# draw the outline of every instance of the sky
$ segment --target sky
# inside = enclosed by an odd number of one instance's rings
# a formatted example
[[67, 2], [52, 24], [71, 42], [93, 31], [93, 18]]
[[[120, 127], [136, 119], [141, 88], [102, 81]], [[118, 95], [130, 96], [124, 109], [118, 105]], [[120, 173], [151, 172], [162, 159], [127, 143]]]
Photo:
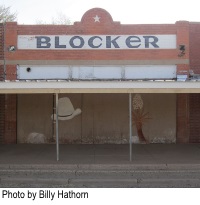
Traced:
[[11, 6], [11, 12], [17, 12], [18, 15], [17, 20], [18, 24], [35, 24], [40, 21], [48, 23], [52, 23], [52, 18], [56, 18], [59, 12], [60, 13], [64, 14], [73, 22], [82, 20], [80, 19], [86, 11], [92, 8], [98, 7], [107, 10], [112, 16], [114, 21], [119, 21], [123, 24], [160, 24], [174, 23], [179, 20], [185, 20], [195, 22], [200, 22], [200, 8], [198, 0], [131, 0], [53, 0], [0, 0], [0, 5]]

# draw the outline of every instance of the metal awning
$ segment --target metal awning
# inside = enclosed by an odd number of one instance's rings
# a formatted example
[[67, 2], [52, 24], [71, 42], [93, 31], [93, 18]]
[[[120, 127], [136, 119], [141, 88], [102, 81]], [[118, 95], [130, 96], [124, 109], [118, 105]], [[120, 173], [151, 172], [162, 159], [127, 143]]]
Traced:
[[175, 81], [8, 81], [4, 82], [0, 82], [0, 94], [23, 94], [44, 93], [200, 93], [200, 81], [187, 81], [183, 82]]

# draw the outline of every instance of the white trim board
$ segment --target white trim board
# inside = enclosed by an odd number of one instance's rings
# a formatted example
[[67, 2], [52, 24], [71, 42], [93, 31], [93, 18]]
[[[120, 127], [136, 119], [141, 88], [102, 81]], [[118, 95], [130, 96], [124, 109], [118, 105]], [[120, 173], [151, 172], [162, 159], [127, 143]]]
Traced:
[[46, 79], [50, 79], [81, 80], [125, 80], [148, 79], [172, 79], [176, 78], [176, 65], [139, 65], [109, 66], [89, 66], [85, 65], [79, 66], [59, 66], [61, 65], [54, 66], [48, 65], [44, 66], [40, 65], [37, 66], [19, 65], [17, 71], [17, 79], [21, 80]]
[[18, 94], [49, 93], [200, 93], [200, 82], [193, 82], [191, 81], [183, 82], [171, 81], [173, 82], [159, 81], [115, 81], [111, 82], [103, 81], [96, 81], [84, 82], [86, 81], [78, 82], [24, 82], [18, 81], [20, 82], [0, 82], [0, 94]]

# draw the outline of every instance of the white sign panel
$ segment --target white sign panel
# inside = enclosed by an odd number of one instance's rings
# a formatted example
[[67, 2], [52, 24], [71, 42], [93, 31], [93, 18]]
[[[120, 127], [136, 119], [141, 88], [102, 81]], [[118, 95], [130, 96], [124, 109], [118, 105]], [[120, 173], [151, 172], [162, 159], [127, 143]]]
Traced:
[[49, 66], [23, 66], [18, 66], [17, 78], [21, 80], [46, 79], [54, 79], [77, 80], [118, 80], [151, 79], [171, 79], [176, 78], [176, 65], [144, 65], [134, 66], [136, 65], [130, 66]]
[[18, 35], [18, 49], [33, 49], [42, 50], [40, 49], [47, 50], [52, 49], [61, 50], [84, 49], [176, 49], [176, 35], [33, 35]]

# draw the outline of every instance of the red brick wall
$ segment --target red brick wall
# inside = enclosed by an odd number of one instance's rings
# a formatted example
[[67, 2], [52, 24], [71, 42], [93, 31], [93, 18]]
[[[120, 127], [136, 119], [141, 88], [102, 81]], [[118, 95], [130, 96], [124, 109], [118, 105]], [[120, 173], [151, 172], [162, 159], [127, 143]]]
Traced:
[[[6, 40], [5, 38], [6, 47], [13, 45], [17, 46], [17, 35], [80, 35], [143, 35], [175, 34], [177, 35], [177, 49], [152, 49], [118, 50], [117, 49], [105, 50], [44, 50], [21, 50], [21, 49], [14, 52], [6, 52], [5, 55], [7, 60], [142, 60], [172, 60], [189, 59], [189, 22], [185, 21], [179, 21], [175, 24], [139, 25], [124, 25], [113, 21], [109, 13], [108, 13], [102, 9], [92, 9], [85, 13], [82, 18], [81, 22], [77, 22], [73, 25], [17, 25], [17, 23], [6, 23]], [[178, 65], [178, 74], [189, 70], [189, 65]], [[186, 53], [182, 56], [177, 56], [180, 52], [178, 46], [182, 44], [186, 46]], [[101, 17], [100, 23], [94, 23], [93, 17], [98, 13], [100, 13]], [[14, 79], [13, 75], [10, 79]]]
[[195, 72], [193, 73], [200, 74], [200, 23], [190, 23], [190, 57], [190, 69], [194, 71]]
[[7, 59], [12, 60], [165, 60], [188, 59], [189, 55], [189, 50], [187, 50], [186, 54], [180, 58], [178, 55], [179, 54], [178, 45], [183, 43], [188, 49], [189, 45], [189, 23], [184, 21], [185, 22], [177, 22], [176, 24], [156, 25], [122, 25], [118, 22], [113, 22], [111, 15], [104, 11], [101, 11], [102, 15], [100, 23], [94, 23], [92, 16], [95, 16], [97, 13], [96, 8], [87, 12], [83, 17], [81, 22], [78, 22], [73, 25], [66, 26], [60, 25], [18, 25], [14, 23], [7, 23], [6, 30], [7, 28], [6, 40], [6, 44], [9, 45], [10, 44], [17, 45], [17, 35], [79, 35], [77, 34], [84, 35], [133, 35], [152, 34], [156, 35], [163, 34], [177, 34], [177, 49], [166, 49], [150, 50], [146, 49], [132, 50], [123, 50], [123, 51], [115, 49], [111, 50], [45, 50], [45, 52], [42, 50], [18, 50], [14, 53], [8, 52], [6, 54]]
[[17, 125], [16, 127], [17, 121], [16, 123], [17, 119], [17, 95], [12, 95], [8, 94], [10, 95], [0, 95], [0, 144], [4, 143], [9, 144], [15, 144], [17, 140]]
[[177, 67], [177, 74], [180, 75], [188, 75], [189, 73], [188, 72], [190, 69], [190, 65], [186, 64], [178, 64]]
[[5, 95], [0, 95], [0, 144], [4, 143], [5, 133]]
[[[6, 48], [10, 45], [14, 45], [17, 46], [17, 35], [79, 35], [136, 35], [155, 34], [153, 35], [166, 34], [177, 34], [177, 49], [168, 49], [148, 50], [143, 49], [139, 50], [64, 50], [40, 50], [17, 50], [14, 52], [8, 52], [5, 48], [5, 57], [7, 61], [18, 60], [142, 60], [170, 60], [189, 59], [189, 30], [191, 27], [187, 21], [180, 21], [175, 24], [155, 25], [122, 25], [118, 22], [113, 22], [112, 18], [109, 13], [101, 9], [92, 9], [85, 13], [82, 18], [81, 22], [77, 22], [73, 25], [68, 26], [58, 25], [17, 25], [17, 23], [6, 23], [6, 31], [5, 46]], [[6, 95], [5, 104], [6, 109], [5, 112], [5, 138], [7, 143], [12, 143], [16, 142], [16, 95]], [[177, 142], [188, 142], [188, 137], [185, 131], [187, 122], [187, 109], [186, 111], [187, 97], [184, 95], [177, 95]], [[16, 65], [6, 64], [6, 80], [16, 80]], [[179, 75], [189, 70], [189, 65], [181, 64], [177, 66]], [[186, 52], [184, 56], [179, 57], [179, 45], [182, 44], [186, 46]], [[94, 23], [93, 17], [96, 16], [97, 12], [101, 14], [101, 19], [100, 23]]]
[[188, 143], [189, 141], [189, 112], [188, 108], [189, 104], [188, 94], [177, 94], [177, 133], [176, 142], [179, 143]]
[[[190, 94], [189, 97], [189, 114], [190, 112], [189, 121], [189, 128], [190, 138], [190, 142], [195, 143], [199, 143], [200, 141], [200, 94]], [[200, 23], [190, 23], [190, 69], [196, 74], [200, 74]]]
[[17, 95], [5, 95], [5, 124], [4, 143], [8, 144], [12, 144], [17, 142], [17, 117], [16, 113], [17, 107]]
[[4, 28], [3, 24], [0, 24], [0, 61], [1, 59], [0, 68], [0, 80], [1, 82], [4, 78], [4, 67], [3, 63], [4, 55]]
[[[16, 135], [17, 131], [16, 121], [17, 117], [16, 113], [17, 111], [16, 107], [17, 105], [17, 96], [15, 95], [0, 95], [0, 143], [2, 143], [11, 144], [16, 143], [17, 137]], [[5, 40], [3, 37], [3, 33], [0, 37], [2, 47], [0, 46], [1, 51], [0, 54], [0, 60], [10, 60], [7, 56], [8, 52], [8, 49], [7, 49], [9, 45], [16, 45], [16, 27], [12, 27], [12, 26], [17, 24], [16, 23], [9, 23], [9, 26], [4, 28], [5, 33], [8, 38], [9, 38], [9, 42], [6, 41], [7, 38]], [[4, 71], [4, 65], [0, 65], [0, 73], [2, 77], [1, 79], [4, 80], [16, 80], [16, 65], [7, 65], [6, 63], [5, 70], [5, 74]], [[4, 48], [4, 40], [7, 43]], [[14, 52], [9, 55], [14, 55]], [[7, 34], [8, 29], [9, 30], [8, 35], [8, 37]], [[0, 31], [3, 29], [1, 27]]]
[[[4, 143], [4, 138], [5, 122], [5, 95], [0, 95], [0, 144], [3, 143]], [[3, 24], [0, 24], [0, 62], [1, 60], [0, 67], [0, 81], [3, 81], [4, 79], [4, 67], [3, 63], [4, 55], [4, 29]]]
[[5, 76], [6, 80], [16, 80], [17, 78], [17, 71], [16, 67], [18, 66], [14, 65], [6, 65], [6, 72]]
[[189, 109], [190, 117], [189, 115], [190, 125], [190, 130], [189, 128], [190, 137], [189, 141], [192, 143], [200, 143], [200, 111], [200, 94], [189, 94], [189, 101], [190, 105]]

